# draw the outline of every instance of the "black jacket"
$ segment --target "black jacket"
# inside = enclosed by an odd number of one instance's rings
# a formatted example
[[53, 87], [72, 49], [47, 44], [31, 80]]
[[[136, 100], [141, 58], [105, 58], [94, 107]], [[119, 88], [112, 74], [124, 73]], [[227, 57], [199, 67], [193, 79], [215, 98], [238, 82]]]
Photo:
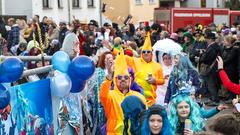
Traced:
[[8, 34], [6, 29], [5, 26], [4, 22], [0, 20], [0, 33], [1, 33], [3, 38], [6, 40], [7, 40], [7, 38]]
[[217, 56], [222, 56], [221, 53], [222, 55], [221, 47], [215, 42], [207, 46], [206, 51], [200, 55], [199, 63], [203, 63], [208, 65], [212, 65], [215, 61], [215, 63], [211, 71], [213, 73], [217, 74], [217, 64], [216, 60]]
[[189, 55], [189, 57], [194, 66], [197, 67], [198, 62], [196, 60], [195, 62], [195, 57], [200, 57], [200, 50], [203, 49], [201, 50], [206, 50], [207, 46], [207, 45], [206, 41], [195, 41], [194, 45], [193, 43], [193, 48]]
[[59, 33], [59, 40], [61, 47], [63, 43], [63, 42], [68, 31], [68, 30], [69, 29], [66, 28], [62, 29]]

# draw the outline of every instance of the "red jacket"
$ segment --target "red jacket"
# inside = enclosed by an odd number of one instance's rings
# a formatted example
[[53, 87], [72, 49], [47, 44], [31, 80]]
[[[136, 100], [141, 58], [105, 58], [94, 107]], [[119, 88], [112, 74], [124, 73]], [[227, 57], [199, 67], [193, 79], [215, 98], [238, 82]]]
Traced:
[[232, 82], [231, 81], [228, 77], [225, 71], [224, 70], [220, 70], [219, 75], [221, 79], [221, 80], [223, 83], [224, 87], [225, 87], [230, 91], [236, 94], [240, 94], [240, 85], [236, 84]]

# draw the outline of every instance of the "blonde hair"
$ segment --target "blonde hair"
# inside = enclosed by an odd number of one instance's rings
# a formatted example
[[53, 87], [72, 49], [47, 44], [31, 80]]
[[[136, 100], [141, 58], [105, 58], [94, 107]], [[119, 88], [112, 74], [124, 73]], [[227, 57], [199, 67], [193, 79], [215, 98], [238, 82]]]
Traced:
[[229, 35], [227, 36], [225, 36], [224, 39], [225, 40], [229, 43], [232, 44], [235, 42], [235, 38], [232, 37], [234, 36]]

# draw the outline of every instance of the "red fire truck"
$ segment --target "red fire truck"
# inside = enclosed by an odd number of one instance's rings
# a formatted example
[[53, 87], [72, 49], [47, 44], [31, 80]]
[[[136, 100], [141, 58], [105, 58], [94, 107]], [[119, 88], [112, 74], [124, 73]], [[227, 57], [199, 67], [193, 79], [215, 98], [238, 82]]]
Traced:
[[240, 24], [240, 11], [232, 11], [228, 9], [210, 8], [172, 8], [170, 9], [155, 9], [154, 18], [155, 21], [165, 24], [171, 32], [175, 32], [178, 28], [183, 28], [190, 24], [194, 25], [198, 23], [203, 25], [207, 25], [211, 23], [215, 23], [216, 25], [224, 23], [228, 26], [232, 26], [233, 22], [239, 22]]

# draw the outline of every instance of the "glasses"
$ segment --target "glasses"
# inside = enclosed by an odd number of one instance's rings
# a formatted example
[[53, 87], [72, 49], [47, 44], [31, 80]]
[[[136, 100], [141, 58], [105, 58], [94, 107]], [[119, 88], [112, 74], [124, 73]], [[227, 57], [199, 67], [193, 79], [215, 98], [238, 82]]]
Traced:
[[116, 78], [119, 80], [124, 80], [122, 79], [127, 80], [130, 78], [128, 75], [121, 76], [123, 75], [118, 75]]
[[142, 53], [144, 54], [148, 54], [152, 52], [149, 50], [143, 50]]

